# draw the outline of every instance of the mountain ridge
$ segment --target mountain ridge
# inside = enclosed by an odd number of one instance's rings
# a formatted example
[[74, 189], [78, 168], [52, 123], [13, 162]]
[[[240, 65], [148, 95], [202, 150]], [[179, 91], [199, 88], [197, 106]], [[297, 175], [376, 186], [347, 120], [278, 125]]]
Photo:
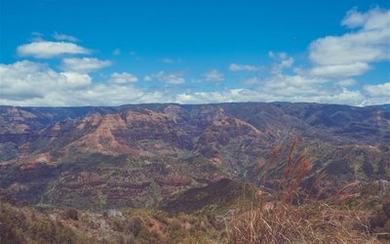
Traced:
[[224, 103], [222, 104], [190, 105], [164, 104], [128, 105], [113, 107], [63, 108], [15, 107], [0, 107], [0, 187], [17, 199], [35, 204], [48, 204], [64, 206], [100, 208], [152, 206], [176, 193], [217, 181], [222, 178], [236, 179], [257, 183], [258, 164], [269, 160], [273, 149], [278, 145], [288, 143], [292, 138], [299, 137], [302, 145], [300, 150], [308, 150], [314, 163], [312, 175], [325, 170], [328, 175], [328, 182], [333, 182], [337, 185], [354, 180], [389, 179], [390, 137], [390, 112], [385, 106], [365, 107], [361, 108], [342, 105], [333, 105], [306, 103]]

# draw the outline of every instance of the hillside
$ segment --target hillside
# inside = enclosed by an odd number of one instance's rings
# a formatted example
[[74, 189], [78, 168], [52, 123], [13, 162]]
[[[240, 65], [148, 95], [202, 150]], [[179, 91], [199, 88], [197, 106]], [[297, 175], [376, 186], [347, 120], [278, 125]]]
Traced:
[[261, 169], [260, 165], [268, 160], [274, 147], [286, 143], [293, 137], [301, 138], [301, 149], [306, 148], [314, 163], [311, 177], [325, 171], [330, 187], [353, 181], [390, 180], [390, 111], [387, 106], [355, 107], [336, 105], [277, 103], [233, 103], [231, 104], [189, 105], [165, 104], [129, 105], [114, 107], [41, 108], [37, 107], [13, 107], [1, 106], [0, 111], [0, 188], [19, 201], [34, 204], [100, 209], [124, 207], [157, 206], [160, 201], [182, 191], [217, 181], [222, 178], [245, 180], [256, 183]]

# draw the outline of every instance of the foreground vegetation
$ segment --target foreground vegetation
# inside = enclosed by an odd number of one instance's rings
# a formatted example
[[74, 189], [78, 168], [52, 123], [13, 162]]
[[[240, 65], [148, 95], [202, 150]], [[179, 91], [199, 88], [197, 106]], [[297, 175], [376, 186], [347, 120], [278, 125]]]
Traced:
[[298, 205], [290, 205], [279, 202], [269, 202], [261, 207], [241, 208], [232, 209], [224, 214], [214, 215], [204, 212], [188, 214], [181, 213], [173, 214], [158, 210], [130, 209], [114, 210], [98, 213], [81, 211], [74, 209], [18, 207], [3, 202], [0, 207], [0, 243], [254, 243], [388, 243], [389, 235], [389, 211], [390, 201], [377, 198], [373, 210], [369, 211], [346, 205], [339, 206], [327, 204], [323, 202], [309, 203]]
[[322, 197], [324, 189], [321, 185], [321, 179], [326, 176], [320, 172], [310, 180], [306, 179], [312, 170], [313, 165], [305, 150], [299, 151], [298, 140], [294, 139], [288, 147], [284, 146], [276, 147], [272, 153], [272, 159], [266, 164], [260, 165], [262, 174], [259, 179], [263, 185], [270, 185], [275, 190], [269, 196], [271, 200], [260, 199], [257, 206], [250, 208], [241, 208], [232, 215], [227, 228], [228, 239], [229, 243], [246, 243], [250, 244], [263, 243], [380, 243], [378, 237], [384, 241], [390, 237], [390, 203], [383, 192], [371, 192], [362, 196], [363, 189], [378, 190], [372, 185], [362, 185], [357, 182], [351, 183], [327, 197]]

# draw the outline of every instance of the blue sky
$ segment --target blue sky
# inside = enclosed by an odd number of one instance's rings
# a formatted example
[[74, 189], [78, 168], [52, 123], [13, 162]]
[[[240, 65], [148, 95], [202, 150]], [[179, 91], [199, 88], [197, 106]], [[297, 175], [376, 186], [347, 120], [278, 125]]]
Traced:
[[266, 101], [318, 102], [363, 105], [390, 103], [390, 1], [348, 1], [252, 1], [246, 0], [232, 1], [171, 1], [133, 1], [105, 0], [89, 1], [69, 0], [65, 1], [49, 0], [0, 0], [0, 104], [58, 106], [101, 105], [115, 105], [131, 103], [167, 102], [192, 103]]

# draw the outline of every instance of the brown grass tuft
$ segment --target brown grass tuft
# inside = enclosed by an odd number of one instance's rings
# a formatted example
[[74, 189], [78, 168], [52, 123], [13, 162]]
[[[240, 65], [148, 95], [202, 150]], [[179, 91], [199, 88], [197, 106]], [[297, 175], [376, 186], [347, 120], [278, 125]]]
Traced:
[[295, 206], [278, 202], [271, 208], [254, 208], [250, 210], [237, 212], [233, 215], [228, 228], [228, 238], [230, 243], [237, 243], [256, 244], [265, 243], [269, 244], [290, 243], [379, 243], [376, 239], [370, 236], [366, 224], [367, 220], [365, 215], [359, 212], [353, 211], [339, 210], [331, 206], [322, 203], [312, 204], [314, 203]]
[[[309, 197], [303, 184], [313, 165], [305, 150], [299, 150], [299, 140], [294, 138], [288, 146], [279, 145], [272, 151], [269, 163], [260, 165], [262, 173], [260, 181], [263, 185], [269, 186], [273, 189], [271, 201], [264, 199], [257, 206], [250, 209], [240, 209], [235, 211], [230, 218], [227, 227], [228, 239], [230, 243], [260, 244], [287, 243], [379, 243], [375, 238], [369, 235], [368, 220], [367, 214], [361, 211], [342, 208], [341, 204], [352, 196], [348, 190], [356, 186], [355, 182], [348, 185], [341, 189], [333, 198], [320, 201]], [[321, 174], [315, 179], [313, 184], [317, 185], [325, 175]]]

